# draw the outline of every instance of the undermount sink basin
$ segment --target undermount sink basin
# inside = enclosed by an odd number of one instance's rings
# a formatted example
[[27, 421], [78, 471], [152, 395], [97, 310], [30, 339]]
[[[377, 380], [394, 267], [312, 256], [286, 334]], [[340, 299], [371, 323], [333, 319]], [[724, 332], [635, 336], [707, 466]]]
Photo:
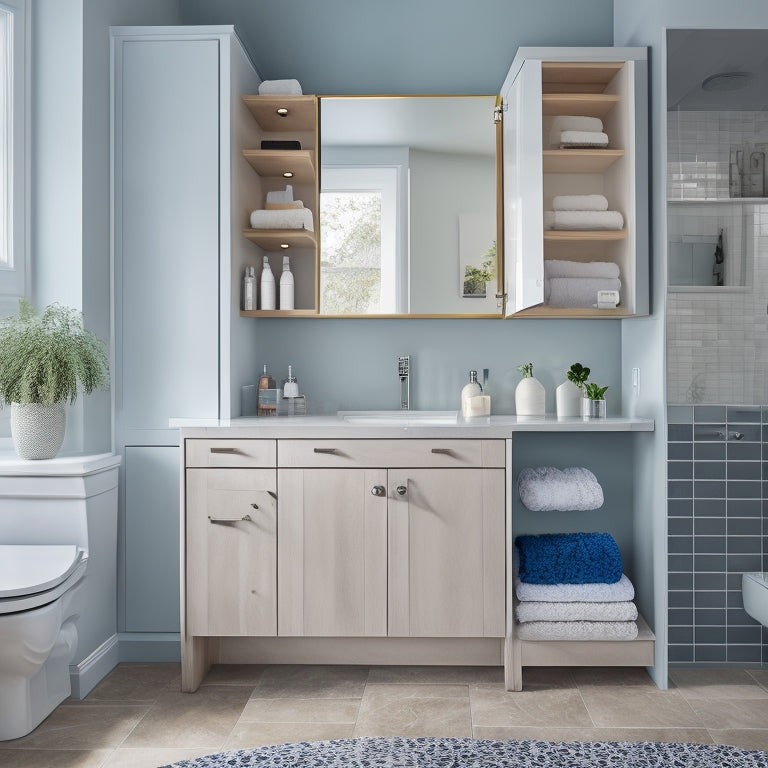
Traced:
[[458, 411], [443, 411], [393, 410], [391, 411], [339, 411], [338, 416], [345, 421], [352, 424], [378, 426], [417, 426], [446, 425], [457, 424]]

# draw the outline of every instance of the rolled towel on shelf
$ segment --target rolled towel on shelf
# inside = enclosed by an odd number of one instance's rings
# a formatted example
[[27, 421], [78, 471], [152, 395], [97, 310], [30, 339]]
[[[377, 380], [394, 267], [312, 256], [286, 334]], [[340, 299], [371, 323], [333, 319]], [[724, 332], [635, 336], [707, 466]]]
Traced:
[[635, 621], [639, 615], [636, 605], [631, 601], [609, 602], [539, 602], [523, 601], [518, 603], [515, 608], [516, 617], [518, 622], [529, 622], [538, 621], [542, 622], [571, 621]]
[[260, 95], [302, 95], [302, 89], [300, 83], [295, 79], [278, 79], [276, 80], [265, 80], [259, 86], [258, 91]]
[[553, 211], [563, 211], [567, 210], [576, 211], [604, 211], [608, 210], [608, 201], [605, 196], [598, 194], [591, 194], [587, 195], [561, 195], [553, 197]]
[[519, 640], [546, 641], [628, 641], [635, 640], [638, 635], [638, 627], [635, 621], [618, 622], [602, 621], [597, 622], [585, 621], [565, 621], [561, 622], [530, 622], [517, 625], [514, 632]]
[[545, 303], [552, 307], [593, 308], [597, 303], [597, 295], [598, 291], [608, 290], [620, 292], [621, 281], [617, 279], [599, 278], [550, 278], [545, 280]]
[[610, 278], [617, 279], [621, 276], [618, 265], [614, 262], [597, 261], [581, 262], [568, 260], [544, 259], [544, 278], [563, 277], [581, 277]]
[[574, 533], [527, 535], [517, 536], [515, 540], [518, 557], [519, 578], [523, 582], [534, 584], [558, 584], [611, 583], [618, 582], [622, 575], [622, 557], [617, 543], [610, 533]]
[[555, 584], [531, 584], [520, 581], [518, 576], [515, 580], [515, 592], [519, 601], [547, 602], [622, 602], [634, 600], [635, 593], [633, 585], [626, 575], [623, 574], [617, 583]]
[[606, 148], [609, 144], [609, 138], [606, 133], [602, 132], [582, 131], [568, 130], [560, 132], [558, 147], [563, 148]]
[[284, 190], [278, 190], [268, 191], [266, 195], [266, 203], [288, 203], [293, 201], [293, 185], [287, 184]]
[[291, 210], [256, 210], [251, 213], [250, 218], [251, 229], [301, 229], [313, 231], [313, 222], [312, 211], [306, 208]]
[[602, 487], [593, 473], [588, 469], [581, 467], [569, 467], [562, 470], [554, 467], [527, 467], [522, 469], [518, 477], [518, 492], [524, 505], [532, 511], [586, 511], [600, 508], [604, 502]]
[[617, 211], [579, 211], [562, 210], [558, 211], [544, 211], [544, 228], [551, 230], [623, 230], [624, 222], [622, 214]]

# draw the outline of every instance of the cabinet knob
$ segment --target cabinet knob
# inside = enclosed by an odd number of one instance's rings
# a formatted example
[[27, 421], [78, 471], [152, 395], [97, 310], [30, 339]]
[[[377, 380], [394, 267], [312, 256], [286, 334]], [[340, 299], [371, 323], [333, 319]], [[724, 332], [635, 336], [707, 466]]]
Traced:
[[374, 485], [371, 490], [371, 494], [375, 496], [381, 497], [386, 495], [386, 491], [383, 485]]
[[406, 495], [407, 491], [407, 487], [403, 485], [399, 485], [396, 487], [396, 491], [398, 495], [402, 496]]

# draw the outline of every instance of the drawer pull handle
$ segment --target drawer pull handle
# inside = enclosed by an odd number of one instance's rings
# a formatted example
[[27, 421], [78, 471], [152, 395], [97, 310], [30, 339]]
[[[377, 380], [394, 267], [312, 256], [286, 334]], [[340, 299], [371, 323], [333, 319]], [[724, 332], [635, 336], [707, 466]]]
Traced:
[[213, 454], [233, 454], [237, 452], [237, 449], [233, 447], [211, 447], [209, 451]]
[[403, 485], [399, 485], [396, 487], [396, 491], [398, 495], [402, 496], [406, 495], [407, 491], [407, 487]]
[[322, 448], [316, 447], [313, 449], [315, 454], [336, 454], [338, 449], [334, 448]]
[[251, 507], [255, 510], [258, 510], [259, 508], [258, 504], [256, 503], [251, 503]]
[[252, 518], [247, 514], [241, 517], [227, 518], [215, 518], [209, 515], [208, 518], [211, 524], [225, 524], [239, 522], [243, 521], [248, 523]]
[[452, 455], [453, 453], [452, 449], [448, 448], [432, 448], [431, 451], [433, 454]]
[[371, 494], [378, 497], [382, 497], [386, 495], [386, 491], [383, 485], [374, 485], [371, 490]]

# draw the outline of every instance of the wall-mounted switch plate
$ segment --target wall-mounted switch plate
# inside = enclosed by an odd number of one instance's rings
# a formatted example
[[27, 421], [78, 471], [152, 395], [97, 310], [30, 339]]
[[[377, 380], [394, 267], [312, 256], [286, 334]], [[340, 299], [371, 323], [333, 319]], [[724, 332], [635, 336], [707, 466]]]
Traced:
[[639, 396], [640, 390], [640, 367], [632, 367], [632, 390], [635, 397]]

